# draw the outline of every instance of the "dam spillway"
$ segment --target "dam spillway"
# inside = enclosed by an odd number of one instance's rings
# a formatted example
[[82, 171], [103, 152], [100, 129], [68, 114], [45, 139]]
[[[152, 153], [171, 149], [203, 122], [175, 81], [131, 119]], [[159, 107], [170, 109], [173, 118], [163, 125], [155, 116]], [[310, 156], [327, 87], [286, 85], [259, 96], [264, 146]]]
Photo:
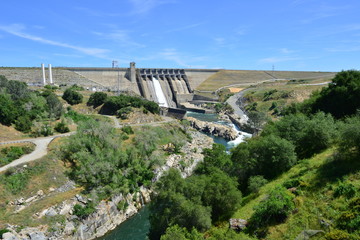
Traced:
[[130, 66], [129, 74], [132, 82], [136, 81], [138, 85], [139, 91], [143, 97], [149, 100], [156, 102], [161, 106], [175, 108], [179, 106], [179, 103], [191, 100], [193, 96], [193, 91], [190, 85], [184, 69], [135, 69], [135, 65], [133, 62]]

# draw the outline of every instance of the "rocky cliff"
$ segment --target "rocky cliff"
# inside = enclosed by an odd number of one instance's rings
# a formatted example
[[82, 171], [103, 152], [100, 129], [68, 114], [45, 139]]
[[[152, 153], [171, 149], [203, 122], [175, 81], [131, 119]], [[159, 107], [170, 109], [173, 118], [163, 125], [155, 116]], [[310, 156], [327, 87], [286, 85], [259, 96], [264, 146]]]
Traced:
[[[90, 215], [85, 219], [80, 219], [76, 216], [72, 214], [75, 204], [84, 205], [92, 200], [83, 196], [78, 195], [59, 204], [43, 210], [39, 213], [35, 213], [33, 217], [41, 218], [41, 217], [61, 215], [65, 217], [65, 221], [57, 223], [55, 227], [50, 228], [47, 226], [40, 226], [36, 228], [26, 228], [17, 233], [18, 226], [8, 226], [7, 228], [10, 232], [3, 234], [3, 239], [10, 240], [23, 240], [68, 239], [93, 239], [102, 236], [107, 232], [111, 230], [138, 212], [140, 208], [150, 201], [151, 190], [141, 186], [139, 191], [134, 193], [125, 195], [121, 194], [114, 196], [108, 200], [102, 200], [96, 207], [96, 211]], [[179, 169], [184, 177], [190, 176], [199, 161], [203, 161], [202, 148], [210, 148], [213, 142], [211, 138], [196, 131], [190, 132], [193, 141], [184, 145], [181, 150], [182, 154], [172, 154], [168, 157], [165, 165], [155, 170], [154, 182], [158, 180], [164, 172], [171, 168], [175, 168]]]

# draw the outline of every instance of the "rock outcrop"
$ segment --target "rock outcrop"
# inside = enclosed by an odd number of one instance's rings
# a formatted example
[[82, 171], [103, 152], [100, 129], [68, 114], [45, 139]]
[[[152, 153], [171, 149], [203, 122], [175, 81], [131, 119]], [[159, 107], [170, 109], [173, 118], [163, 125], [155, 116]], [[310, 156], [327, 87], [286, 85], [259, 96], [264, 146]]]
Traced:
[[187, 120], [190, 121], [192, 127], [200, 131], [211, 134], [212, 135], [221, 137], [229, 141], [231, 140], [235, 140], [238, 136], [238, 132], [235, 131], [232, 127], [214, 123], [210, 122], [201, 121], [191, 117], [187, 117]]
[[[75, 204], [79, 204], [83, 206], [92, 200], [81, 195], [77, 195], [70, 199], [66, 200], [59, 204], [43, 210], [33, 215], [34, 218], [40, 218], [46, 216], [52, 216], [61, 215], [65, 216], [65, 222], [59, 223], [51, 227], [51, 232], [48, 226], [42, 226], [35, 228], [26, 228], [17, 233], [16, 229], [19, 227], [8, 225], [7, 228], [10, 232], [4, 234], [3, 238], [9, 240], [22, 240], [69, 239], [93, 239], [102, 236], [138, 212], [141, 207], [150, 202], [150, 197], [152, 190], [141, 186], [139, 191], [134, 193], [125, 195], [121, 194], [114, 196], [109, 200], [102, 200], [96, 207], [95, 212], [90, 215], [85, 219], [79, 219], [76, 215], [72, 215]], [[165, 171], [171, 168], [177, 168], [182, 172], [182, 176], [186, 177], [191, 174], [198, 163], [204, 159], [202, 153], [203, 148], [211, 148], [213, 141], [211, 138], [197, 131], [190, 132], [193, 141], [184, 145], [181, 150], [182, 154], [173, 154], [168, 157], [165, 165], [155, 170], [155, 177], [152, 181], [157, 181]], [[25, 199], [20, 199], [20, 202], [25, 202]], [[36, 194], [42, 196], [40, 191]], [[57, 189], [50, 192], [59, 191]], [[122, 202], [127, 204], [119, 204]]]

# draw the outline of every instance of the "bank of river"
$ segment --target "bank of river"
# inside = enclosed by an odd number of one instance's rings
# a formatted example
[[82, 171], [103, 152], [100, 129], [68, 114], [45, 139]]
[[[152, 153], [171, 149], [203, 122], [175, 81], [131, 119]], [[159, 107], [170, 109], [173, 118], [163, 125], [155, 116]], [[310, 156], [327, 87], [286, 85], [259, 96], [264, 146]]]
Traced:
[[[115, 229], [103, 237], [99, 238], [99, 240], [148, 240], [147, 235], [149, 231], [150, 227], [149, 216], [149, 210], [147, 206], [145, 206], [138, 213], [128, 220], [121, 224]], [[225, 146], [227, 150], [229, 150], [241, 142], [246, 138], [252, 135], [247, 133], [242, 132], [233, 124], [223, 120], [221, 120], [217, 114], [205, 114], [192, 112], [188, 112], [187, 116], [195, 118], [202, 121], [214, 122], [234, 127], [236, 131], [241, 132], [241, 136], [236, 139], [232, 141], [227, 141], [220, 137], [211, 136], [214, 140], [214, 142], [221, 144]]]
[[139, 212], [129, 219], [123, 223], [118, 226], [115, 230], [110, 232], [104, 236], [98, 239], [101, 240], [146, 240], [150, 228], [149, 215], [149, 210], [148, 206], [144, 206]]

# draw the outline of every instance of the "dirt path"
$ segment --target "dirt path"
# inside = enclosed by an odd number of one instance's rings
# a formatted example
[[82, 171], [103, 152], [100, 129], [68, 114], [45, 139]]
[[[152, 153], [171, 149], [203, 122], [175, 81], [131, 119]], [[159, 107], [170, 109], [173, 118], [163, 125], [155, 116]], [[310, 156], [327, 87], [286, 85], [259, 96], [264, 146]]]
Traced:
[[[50, 142], [55, 138], [69, 136], [76, 132], [72, 132], [70, 133], [62, 134], [41, 138], [25, 139], [13, 141], [0, 142], [0, 145], [10, 144], [17, 143], [23, 143], [30, 142], [36, 144], [35, 150], [29, 154], [27, 154], [16, 160], [15, 160], [8, 164], [0, 168], [0, 172], [5, 171], [10, 168], [22, 164], [38, 159], [44, 156], [48, 153], [47, 148]], [[125, 124], [122, 126], [119, 121], [115, 116], [109, 116], [114, 122], [114, 128], [120, 128], [124, 126], [138, 126], [151, 125], [153, 126], [174, 121], [177, 120], [169, 117], [161, 117], [165, 120], [161, 121], [148, 123], [130, 124]]]
[[40, 158], [46, 155], [48, 151], [47, 152], [47, 148], [49, 144], [52, 140], [56, 138], [61, 137], [69, 136], [75, 132], [70, 133], [62, 134], [42, 138], [26, 139], [21, 140], [4, 142], [0, 142], [0, 146], [1, 145], [16, 143], [23, 143], [30, 142], [35, 144], [36, 146], [34, 151], [29, 154], [27, 154], [16, 160], [15, 160], [8, 164], [0, 168], [0, 172], [6, 171], [8, 169], [12, 167], [32, 161]]

